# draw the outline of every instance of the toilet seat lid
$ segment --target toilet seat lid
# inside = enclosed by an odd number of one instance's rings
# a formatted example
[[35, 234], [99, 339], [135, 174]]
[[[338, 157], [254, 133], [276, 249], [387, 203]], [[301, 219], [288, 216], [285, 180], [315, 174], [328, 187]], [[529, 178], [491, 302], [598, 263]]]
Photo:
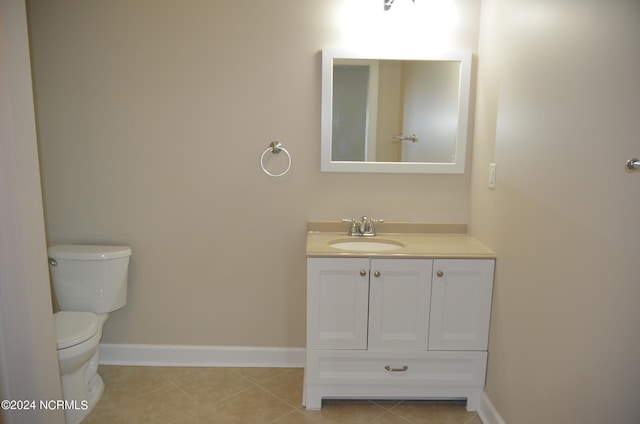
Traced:
[[98, 320], [96, 314], [89, 312], [80, 312], [62, 311], [54, 314], [55, 327], [57, 338], [57, 349], [64, 349], [78, 344], [90, 338], [98, 332]]

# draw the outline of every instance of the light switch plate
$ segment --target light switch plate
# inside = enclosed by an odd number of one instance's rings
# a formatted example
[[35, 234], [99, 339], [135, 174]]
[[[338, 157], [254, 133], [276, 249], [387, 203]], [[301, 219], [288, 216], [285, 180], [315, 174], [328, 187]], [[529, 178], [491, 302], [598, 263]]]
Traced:
[[496, 171], [496, 165], [495, 163], [491, 163], [490, 165], [489, 163], [489, 168], [488, 185], [490, 189], [495, 189]]

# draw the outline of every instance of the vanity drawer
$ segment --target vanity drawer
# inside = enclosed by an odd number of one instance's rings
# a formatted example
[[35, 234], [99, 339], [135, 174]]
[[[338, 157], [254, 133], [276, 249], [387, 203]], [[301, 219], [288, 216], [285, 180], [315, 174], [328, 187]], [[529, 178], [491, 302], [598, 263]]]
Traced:
[[484, 385], [486, 372], [487, 352], [469, 351], [464, 352], [452, 351], [393, 352], [375, 351], [318, 350], [307, 350], [306, 378], [308, 383], [315, 384], [374, 384], [415, 385], [438, 385], [455, 386]]

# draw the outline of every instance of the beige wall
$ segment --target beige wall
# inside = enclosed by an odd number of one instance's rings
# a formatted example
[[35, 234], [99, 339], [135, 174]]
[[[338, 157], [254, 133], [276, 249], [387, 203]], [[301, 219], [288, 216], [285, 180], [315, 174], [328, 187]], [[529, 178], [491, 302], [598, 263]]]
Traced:
[[[640, 418], [637, 402], [640, 397], [640, 307], [639, 243], [640, 239], [640, 173], [625, 172], [624, 163], [628, 158], [640, 156], [640, 88], [637, 71], [640, 67], [640, 3], [635, 0], [595, 1], [483, 0], [470, 222], [471, 232], [495, 250], [498, 257], [491, 332], [487, 393], [507, 424], [562, 423], [638, 423]], [[496, 191], [486, 188], [488, 163], [498, 163]]]
[[[403, 29], [398, 13], [383, 16], [381, 3], [366, 0], [198, 1], [119, 0], [111, 1], [31, 0], [30, 5], [31, 36], [48, 242], [128, 243], [133, 249], [128, 304], [107, 321], [103, 342], [128, 343], [301, 347], [305, 342], [305, 228], [307, 220], [335, 220], [364, 214], [393, 221], [468, 222], [469, 175], [383, 175], [320, 173], [320, 50], [325, 47], [352, 47], [368, 40], [405, 46], [413, 40], [422, 48], [476, 50], [480, 0], [456, 1], [457, 25], [449, 27], [410, 25]], [[290, 175], [275, 181], [260, 170], [259, 157], [273, 139], [279, 139], [294, 157]], [[442, 24], [435, 10], [427, 22]], [[354, 32], [357, 24], [376, 24]], [[425, 37], [415, 31], [429, 31]]]

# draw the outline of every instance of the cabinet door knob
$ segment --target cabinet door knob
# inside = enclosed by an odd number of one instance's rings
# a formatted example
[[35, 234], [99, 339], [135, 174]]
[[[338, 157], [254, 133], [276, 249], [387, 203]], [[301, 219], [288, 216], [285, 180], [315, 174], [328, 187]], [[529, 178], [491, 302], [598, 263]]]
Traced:
[[365, 270], [361, 270], [359, 274], [361, 275], [359, 276], [364, 276], [362, 277], [366, 276], [367, 272]]
[[381, 275], [382, 274], [378, 271], [375, 271], [374, 274], [375, 277], [380, 277]]
[[442, 271], [437, 271], [436, 275], [439, 277], [443, 277], [444, 276], [444, 272]]

